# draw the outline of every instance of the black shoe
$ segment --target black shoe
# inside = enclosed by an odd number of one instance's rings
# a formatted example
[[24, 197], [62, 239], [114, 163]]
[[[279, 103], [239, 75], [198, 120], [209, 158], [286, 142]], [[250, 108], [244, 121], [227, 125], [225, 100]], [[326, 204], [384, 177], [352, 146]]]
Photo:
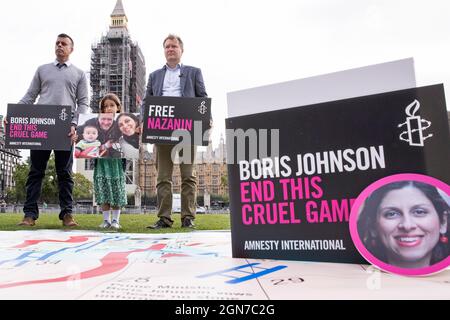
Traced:
[[195, 225], [193, 221], [191, 220], [193, 219], [185, 218], [182, 222], [182, 228], [188, 228], [195, 229]]
[[154, 229], [171, 228], [171, 226], [166, 223], [161, 219], [159, 220], [153, 225], [147, 227], [147, 228]]

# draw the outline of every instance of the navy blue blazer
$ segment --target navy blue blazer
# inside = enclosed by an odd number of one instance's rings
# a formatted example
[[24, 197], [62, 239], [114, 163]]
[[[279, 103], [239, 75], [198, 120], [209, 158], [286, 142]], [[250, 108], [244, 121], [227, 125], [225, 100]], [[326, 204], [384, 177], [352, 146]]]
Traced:
[[[200, 69], [195, 67], [185, 65], [181, 65], [180, 76], [180, 84], [182, 97], [206, 97], [207, 95], [203, 79], [202, 73]], [[153, 72], [149, 76], [145, 97], [143, 101], [143, 107], [145, 104], [147, 96], [162, 96], [162, 92], [163, 86], [166, 70], [166, 65], [164, 67]]]
[[[181, 65], [180, 76], [180, 84], [182, 97], [207, 97], [207, 95], [201, 70], [195, 67], [185, 65]], [[149, 76], [146, 92], [144, 99], [141, 106], [141, 121], [143, 118], [144, 107], [146, 104], [147, 97], [154, 96], [162, 96], [163, 85], [167, 66], [165, 65], [164, 67], [153, 72]], [[211, 117], [212, 120], [212, 114]]]

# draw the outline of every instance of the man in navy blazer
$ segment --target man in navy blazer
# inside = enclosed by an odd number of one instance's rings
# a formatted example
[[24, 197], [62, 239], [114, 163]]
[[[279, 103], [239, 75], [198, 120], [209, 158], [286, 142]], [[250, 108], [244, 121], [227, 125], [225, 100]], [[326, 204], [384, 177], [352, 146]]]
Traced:
[[[150, 74], [148, 81], [146, 93], [142, 106], [145, 106], [147, 98], [151, 96], [201, 97], [207, 96], [201, 70], [195, 67], [183, 65], [180, 63], [183, 52], [183, 43], [179, 36], [170, 34], [163, 42], [166, 64], [162, 69], [159, 69]], [[153, 229], [170, 228], [174, 222], [171, 217], [172, 209], [172, 184], [173, 162], [171, 155], [174, 145], [155, 144], [156, 154], [156, 167], [158, 172], [157, 181], [158, 220], [155, 224], [148, 227]], [[186, 157], [179, 156], [183, 159], [180, 165], [180, 169], [182, 182], [181, 189], [181, 219], [182, 227], [189, 228], [194, 228], [193, 220], [195, 219], [196, 208], [197, 184], [197, 178], [194, 173], [194, 162], [196, 154], [196, 146], [191, 146], [190, 160], [186, 161]]]

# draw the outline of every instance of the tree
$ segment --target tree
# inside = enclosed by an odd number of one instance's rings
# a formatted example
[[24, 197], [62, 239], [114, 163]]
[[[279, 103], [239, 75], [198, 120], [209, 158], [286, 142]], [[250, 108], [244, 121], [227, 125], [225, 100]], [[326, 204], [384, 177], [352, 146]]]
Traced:
[[26, 196], [26, 183], [28, 175], [29, 169], [29, 163], [23, 164], [18, 164], [15, 171], [13, 175], [13, 179], [15, 182], [15, 186], [9, 189], [7, 193], [7, 197], [8, 201], [15, 201], [16, 203], [23, 202]]
[[43, 180], [41, 197], [41, 201], [48, 203], [58, 203], [58, 185], [56, 175], [56, 171], [54, 154], [52, 153], [46, 167], [45, 176]]
[[228, 186], [228, 176], [229, 175], [225, 174], [221, 176], [221, 180], [220, 185], [222, 188], [227, 188]]
[[75, 202], [76, 200], [85, 199], [90, 199], [92, 198], [93, 186], [92, 182], [90, 181], [80, 173], [76, 173], [73, 175], [74, 185], [73, 195]]
[[[54, 154], [52, 154], [48, 162], [43, 181], [40, 201], [48, 203], [58, 203], [58, 196], [59, 192], [56, 171]], [[8, 199], [14, 200], [17, 202], [23, 202], [26, 197], [26, 183], [29, 171], [29, 158], [26, 164], [19, 164], [13, 176], [15, 183], [15, 187], [9, 190], [8, 195]], [[81, 174], [77, 173], [73, 175], [74, 185], [73, 195], [75, 200], [80, 199], [87, 199], [92, 198], [93, 187], [92, 183]]]
[[[41, 200], [48, 203], [53, 203], [57, 202], [58, 196], [58, 189], [56, 176], [54, 155], [52, 154], [48, 162], [47, 167], [43, 181], [42, 188], [41, 196]], [[15, 186], [9, 191], [8, 196], [9, 199], [14, 199], [18, 202], [23, 202], [26, 197], [26, 183], [29, 173], [30, 159], [28, 159], [27, 163], [18, 165], [14, 174], [13, 178], [15, 182]]]

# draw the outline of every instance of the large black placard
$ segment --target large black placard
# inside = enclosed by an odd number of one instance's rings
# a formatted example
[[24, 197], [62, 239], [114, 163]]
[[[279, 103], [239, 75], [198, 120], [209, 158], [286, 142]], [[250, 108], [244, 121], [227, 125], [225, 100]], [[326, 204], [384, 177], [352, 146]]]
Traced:
[[[232, 244], [233, 256], [241, 258], [265, 258], [352, 263], [365, 262], [354, 247], [349, 231], [348, 221], [352, 204], [361, 191], [376, 180], [398, 173], [417, 173], [431, 176], [448, 184], [450, 180], [450, 151], [449, 132], [443, 84], [386, 93], [226, 119], [227, 129], [234, 129], [234, 134], [227, 133], [228, 157], [228, 164], [231, 211]], [[269, 143], [279, 129], [279, 154], [272, 158], [270, 149], [277, 149], [273, 143], [265, 154], [251, 157], [247, 154], [253, 146], [259, 145], [259, 151], [264, 151], [265, 147], [260, 138], [266, 133], [260, 129], [267, 129]], [[242, 162], [232, 161], [238, 153], [238, 129], [247, 134], [245, 146], [246, 154]], [[257, 142], [250, 140], [252, 129], [256, 132]]]
[[[146, 101], [144, 108], [144, 117], [142, 142], [146, 143], [169, 144], [177, 144], [182, 141], [190, 140], [188, 144], [208, 146], [208, 140], [205, 136], [206, 130], [210, 129], [211, 109], [211, 98], [150, 97]], [[176, 130], [180, 130], [184, 132], [181, 136], [172, 134]]]
[[71, 149], [71, 141], [67, 134], [70, 132], [71, 116], [71, 106], [47, 105], [35, 105], [13, 104], [8, 104], [7, 113], [7, 118], [8, 124], [6, 127], [6, 147], [12, 149], [50, 150], [65, 150], [67, 151]]

